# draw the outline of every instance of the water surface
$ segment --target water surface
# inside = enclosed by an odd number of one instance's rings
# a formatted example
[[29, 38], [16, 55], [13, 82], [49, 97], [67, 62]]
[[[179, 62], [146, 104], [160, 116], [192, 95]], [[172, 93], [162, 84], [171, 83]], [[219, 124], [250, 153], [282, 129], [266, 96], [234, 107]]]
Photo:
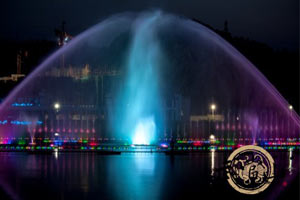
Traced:
[[[230, 152], [205, 152], [190, 155], [170, 156], [160, 153], [124, 153], [120, 155], [105, 156], [89, 153], [61, 153], [50, 155], [32, 155], [24, 153], [0, 153], [0, 181], [1, 191], [0, 195], [1, 199], [22, 199], [26, 200], [45, 199], [117, 199], [143, 199], [147, 200], [160, 199], [201, 199], [208, 196], [212, 199], [226, 198], [230, 196], [233, 199], [271, 199], [284, 197], [288, 194], [299, 200], [299, 193], [295, 188], [299, 187], [299, 183], [297, 180], [299, 177], [298, 171], [299, 155], [295, 155], [291, 163], [288, 152], [271, 152], [276, 164], [275, 173], [275, 179], [269, 188], [264, 192], [258, 195], [250, 196], [240, 194], [231, 188], [227, 182], [225, 173], [222, 167]], [[285, 181], [287, 181], [287, 186], [285, 186]]]

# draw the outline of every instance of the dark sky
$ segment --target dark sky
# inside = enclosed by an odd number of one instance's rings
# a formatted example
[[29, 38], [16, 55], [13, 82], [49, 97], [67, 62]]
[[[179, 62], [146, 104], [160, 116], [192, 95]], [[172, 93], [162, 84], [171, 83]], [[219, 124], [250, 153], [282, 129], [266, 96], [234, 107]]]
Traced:
[[67, 29], [73, 36], [113, 14], [126, 11], [140, 11], [152, 8], [158, 8], [173, 13], [185, 16], [191, 18], [196, 18], [219, 29], [223, 29], [224, 21], [227, 19], [229, 23], [229, 31], [236, 36], [245, 36], [268, 44], [276, 48], [281, 48], [298, 49], [299, 39], [299, 0], [205, 0], [172, 0], [168, 1], [160, 0], [86, 0], [82, 1], [78, 0], [2, 0], [0, 4], [1, 25], [0, 32], [0, 39], [54, 39], [54, 28], [60, 26], [64, 19], [67, 23]]

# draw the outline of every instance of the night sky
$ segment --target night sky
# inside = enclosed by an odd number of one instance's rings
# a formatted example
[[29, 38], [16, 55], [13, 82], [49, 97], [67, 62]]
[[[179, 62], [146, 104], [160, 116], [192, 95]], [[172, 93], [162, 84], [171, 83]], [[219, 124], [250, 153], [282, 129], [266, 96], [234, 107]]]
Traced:
[[255, 40], [266, 43], [275, 48], [298, 49], [299, 39], [299, 0], [248, 0], [244, 1], [236, 0], [211, 0], [207, 1], [197, 0], [174, 0], [170, 1], [156, 0], [149, 0], [145, 1], [137, 0], [112, 0], [108, 1], [92, 0], [79, 1], [69, 0], [5, 0], [1, 2], [0, 11], [1, 19], [0, 39], [4, 40], [9, 39], [14, 40], [43, 39], [55, 39], [53, 31], [55, 27], [59, 27], [64, 19], [67, 23], [66, 28], [72, 35], [76, 35], [93, 25], [113, 14], [128, 11], [139, 11], [156, 8], [191, 18], [196, 18], [218, 29], [223, 29], [224, 20], [228, 20], [229, 24], [229, 31], [234, 35], [248, 37]]

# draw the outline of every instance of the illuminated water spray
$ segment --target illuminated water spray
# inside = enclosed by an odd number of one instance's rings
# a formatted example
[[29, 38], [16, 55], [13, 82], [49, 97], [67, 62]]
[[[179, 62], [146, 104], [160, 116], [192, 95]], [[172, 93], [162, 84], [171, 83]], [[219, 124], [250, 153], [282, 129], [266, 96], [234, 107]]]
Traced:
[[118, 114], [120, 119], [121, 125], [118, 131], [120, 133], [128, 135], [132, 143], [137, 144], [149, 144], [154, 141], [157, 130], [157, 123], [159, 124], [161, 120], [161, 112], [159, 88], [159, 78], [158, 73], [162, 55], [158, 41], [156, 38], [155, 26], [158, 22], [159, 13], [155, 13], [157, 14], [150, 17], [146, 16], [137, 20], [133, 27], [133, 38], [130, 46], [125, 83], [119, 99], [119, 104], [123, 106]]
[[[293, 108], [255, 66], [233, 47], [210, 29], [190, 19], [162, 12], [150, 11], [150, 12], [118, 14], [105, 20], [73, 38], [68, 44], [64, 45], [42, 63], [17, 86], [0, 104], [0, 144], [9, 144], [25, 139], [27, 144], [39, 141], [43, 145], [48, 146], [47, 140], [36, 140], [38, 138], [56, 137], [68, 142], [73, 138], [85, 138], [89, 144], [94, 144], [94, 139], [111, 143], [122, 140], [137, 144], [153, 144], [169, 138], [183, 139], [221, 141], [219, 145], [251, 144], [250, 143], [264, 144], [288, 142], [292, 144], [299, 141], [300, 118]], [[208, 104], [213, 100], [216, 104], [208, 110]], [[213, 110], [213, 120], [208, 116]], [[213, 131], [214, 139], [208, 138]], [[62, 102], [64, 106], [60, 106], [55, 102]], [[62, 67], [62, 57], [64, 62]]]
[[155, 136], [156, 126], [153, 117], [148, 117], [150, 118], [143, 118], [137, 122], [134, 132], [132, 141], [134, 145], [135, 144], [148, 144], [152, 141]]

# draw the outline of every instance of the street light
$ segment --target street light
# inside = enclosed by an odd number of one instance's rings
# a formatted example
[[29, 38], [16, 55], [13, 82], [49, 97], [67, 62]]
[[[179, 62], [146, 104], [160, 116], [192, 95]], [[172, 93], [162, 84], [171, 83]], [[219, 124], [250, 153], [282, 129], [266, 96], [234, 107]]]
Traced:
[[210, 109], [211, 107], [212, 112], [214, 112], [216, 108], [216, 105], [215, 104], [211, 104]]
[[[290, 119], [288, 121], [288, 138], [289, 140], [289, 135], [291, 130], [290, 129], [291, 123], [291, 119]], [[293, 106], [291, 105], [289, 105], [290, 114], [290, 118], [292, 117]]]
[[216, 109], [216, 105], [215, 104], [212, 104], [211, 103], [210, 108], [212, 112], [212, 117], [214, 121], [214, 112]]
[[59, 103], [55, 103], [54, 106], [55, 109], [58, 110], [60, 109], [60, 104]]
[[[214, 122], [214, 111], [216, 110], [216, 106], [214, 103], [210, 105], [210, 108], [212, 112], [212, 119]], [[208, 117], [209, 123], [209, 134], [211, 134], [210, 129], [211, 129], [210, 126], [210, 117]]]

